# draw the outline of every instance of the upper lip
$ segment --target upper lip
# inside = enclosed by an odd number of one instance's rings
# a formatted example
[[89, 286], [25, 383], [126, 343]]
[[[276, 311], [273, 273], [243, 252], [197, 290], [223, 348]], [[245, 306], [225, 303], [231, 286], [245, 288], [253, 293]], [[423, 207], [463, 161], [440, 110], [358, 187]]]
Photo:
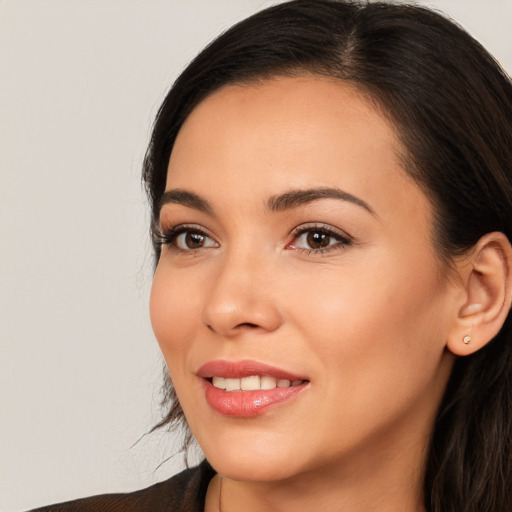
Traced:
[[283, 369], [266, 364], [250, 360], [231, 361], [223, 360], [214, 360], [206, 363], [199, 368], [197, 375], [208, 380], [213, 377], [236, 378], [240, 378], [257, 375], [260, 376], [270, 376], [279, 379], [285, 379], [291, 381], [304, 380], [308, 380], [306, 377], [292, 373]]

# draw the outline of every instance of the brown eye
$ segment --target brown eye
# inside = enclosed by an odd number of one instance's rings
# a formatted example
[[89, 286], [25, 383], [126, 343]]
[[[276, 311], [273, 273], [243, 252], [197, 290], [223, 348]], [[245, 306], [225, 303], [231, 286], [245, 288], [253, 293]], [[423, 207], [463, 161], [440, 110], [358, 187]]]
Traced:
[[203, 246], [204, 244], [204, 238], [205, 238], [202, 234], [190, 232], [186, 232], [188, 233], [185, 233], [185, 244], [188, 248], [193, 249], [199, 248]]
[[307, 245], [312, 249], [321, 249], [329, 246], [331, 242], [332, 237], [328, 234], [324, 232], [320, 231], [308, 231], [306, 238]]
[[305, 227], [297, 232], [291, 245], [290, 248], [298, 250], [305, 250], [311, 253], [326, 253], [332, 250], [339, 249], [341, 250], [352, 244], [352, 239], [345, 235], [328, 227], [317, 227], [313, 226], [309, 228]]
[[186, 251], [194, 250], [211, 247], [216, 247], [217, 245], [212, 239], [203, 233], [199, 231], [185, 230], [173, 237], [173, 243], [178, 249]]

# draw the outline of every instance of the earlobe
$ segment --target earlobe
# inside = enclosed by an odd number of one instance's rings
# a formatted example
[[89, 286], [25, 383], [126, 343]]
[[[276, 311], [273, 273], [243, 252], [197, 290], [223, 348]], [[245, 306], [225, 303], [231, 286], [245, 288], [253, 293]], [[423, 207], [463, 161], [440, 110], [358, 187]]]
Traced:
[[512, 281], [512, 249], [507, 238], [503, 233], [493, 232], [482, 237], [462, 263], [461, 282], [464, 289], [464, 301], [458, 309], [458, 315], [453, 329], [447, 341], [447, 348], [453, 353], [460, 356], [472, 354], [484, 346], [496, 336], [504, 323], [510, 309]]

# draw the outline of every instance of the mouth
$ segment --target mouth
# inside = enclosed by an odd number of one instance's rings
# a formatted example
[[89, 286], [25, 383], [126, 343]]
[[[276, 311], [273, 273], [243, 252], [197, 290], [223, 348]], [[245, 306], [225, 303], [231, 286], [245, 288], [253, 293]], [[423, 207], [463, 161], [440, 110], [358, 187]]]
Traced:
[[260, 415], [299, 396], [308, 386], [310, 381], [303, 376], [293, 374], [279, 368], [252, 361], [246, 361], [232, 362], [219, 360], [207, 363], [200, 368], [197, 374], [202, 380], [206, 401], [213, 410], [224, 416], [246, 418]]
[[246, 391], [271, 390], [277, 388], [286, 388], [298, 386], [307, 381], [299, 379], [292, 381], [285, 379], [280, 379], [267, 375], [254, 375], [241, 378], [228, 378], [215, 376], [208, 380], [212, 383], [213, 386], [219, 389], [231, 392], [236, 391]]

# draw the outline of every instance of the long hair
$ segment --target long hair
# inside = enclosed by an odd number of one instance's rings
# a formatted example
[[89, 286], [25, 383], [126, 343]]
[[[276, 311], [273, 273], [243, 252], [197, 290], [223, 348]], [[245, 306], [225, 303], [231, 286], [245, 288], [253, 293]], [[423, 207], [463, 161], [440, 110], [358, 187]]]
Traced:
[[[455, 256], [465, 253], [486, 233], [500, 230], [512, 241], [512, 85], [510, 79], [484, 48], [456, 24], [435, 12], [413, 5], [333, 0], [294, 0], [264, 10], [232, 27], [209, 45], [192, 61], [172, 86], [157, 115], [144, 163], [143, 178], [146, 184], [154, 223], [158, 218], [159, 202], [165, 188], [167, 167], [175, 139], [184, 121], [197, 104], [214, 91], [227, 84], [255, 82], [276, 76], [321, 75], [353, 84], [369, 98], [394, 126], [405, 150], [403, 166], [430, 199], [434, 212], [433, 240], [440, 260], [448, 267]], [[457, 358], [436, 420], [429, 448], [424, 487], [426, 509], [431, 512], [504, 512], [512, 508], [512, 323], [510, 314], [499, 334], [484, 348], [470, 356]], [[186, 423], [169, 379], [164, 400], [169, 410], [157, 427]], [[159, 257], [159, 245], [155, 242], [155, 256]]]

